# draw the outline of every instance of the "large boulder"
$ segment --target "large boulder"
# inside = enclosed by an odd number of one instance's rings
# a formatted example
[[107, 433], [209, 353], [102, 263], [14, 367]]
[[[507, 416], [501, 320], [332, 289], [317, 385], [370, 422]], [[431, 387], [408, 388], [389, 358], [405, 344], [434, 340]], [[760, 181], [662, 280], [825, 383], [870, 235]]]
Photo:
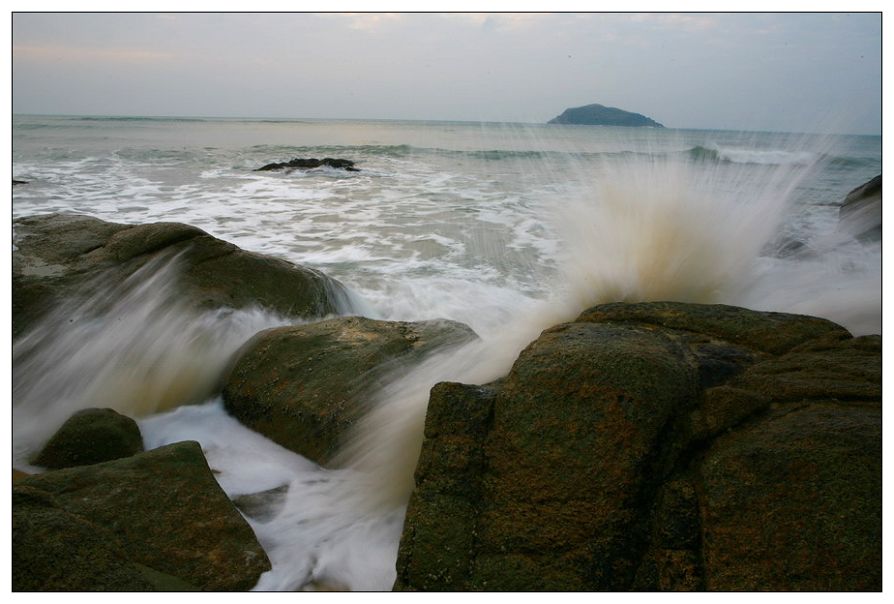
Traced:
[[860, 239], [870, 241], [877, 241], [881, 240], [882, 222], [882, 176], [878, 175], [869, 181], [849, 192], [845, 198], [839, 210], [839, 229], [847, 232]]
[[121, 283], [140, 269], [153, 263], [148, 269], [175, 259], [179, 266], [177, 299], [199, 308], [229, 307], [237, 309], [260, 306], [285, 316], [309, 318], [345, 311], [349, 306], [346, 290], [340, 283], [314, 270], [294, 265], [286, 261], [242, 250], [195, 227], [177, 223], [156, 223], [140, 225], [117, 224], [82, 215], [50, 214], [21, 218], [14, 221], [13, 285], [12, 296], [14, 337], [21, 334], [58, 302], [91, 294], [100, 277], [108, 284]]
[[438, 320], [411, 323], [382, 321], [358, 317], [344, 317], [308, 324], [270, 329], [260, 333], [245, 346], [225, 383], [223, 397], [227, 411], [247, 426], [285, 447], [319, 463], [328, 461], [339, 445], [341, 437], [368, 409], [367, 403], [379, 382], [393, 370], [415, 362], [438, 350], [470, 341], [476, 337], [471, 328], [457, 322]]
[[248, 590], [271, 565], [251, 529], [217, 484], [197, 442], [178, 443], [120, 460], [54, 471], [19, 479], [13, 487], [12, 578], [14, 591], [182, 591], [190, 588], [209, 591]]
[[573, 322], [547, 330], [522, 352], [506, 379], [488, 386], [438, 384], [432, 389], [422, 449], [398, 554], [396, 590], [877, 590], [881, 588], [881, 345], [879, 336], [854, 338], [842, 327], [821, 319], [713, 305], [651, 303], [604, 305], [588, 310]]
[[79, 411], [66, 421], [50, 439], [39, 454], [33, 461], [34, 465], [55, 469], [94, 464], [130, 456], [143, 451], [143, 440], [138, 426], [134, 420], [111, 409], [99, 409], [91, 408]]

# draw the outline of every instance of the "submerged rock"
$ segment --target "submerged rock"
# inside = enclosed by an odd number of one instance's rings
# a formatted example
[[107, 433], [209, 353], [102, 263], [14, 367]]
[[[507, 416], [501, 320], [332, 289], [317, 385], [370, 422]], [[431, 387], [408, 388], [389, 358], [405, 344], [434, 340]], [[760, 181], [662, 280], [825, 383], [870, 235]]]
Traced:
[[33, 461], [35, 465], [55, 469], [94, 464], [130, 456], [143, 451], [143, 440], [138, 426], [134, 420], [111, 409], [91, 409], [80, 410], [66, 421], [51, 438], [40, 453]]
[[653, 303], [597, 305], [570, 323], [548, 329], [520, 355], [506, 379], [489, 387], [440, 383], [432, 389], [422, 449], [398, 555], [396, 590], [881, 590], [881, 345], [879, 336], [855, 338], [836, 324], [821, 319], [713, 305]]
[[287, 162], [271, 163], [263, 166], [254, 171], [266, 171], [285, 170], [290, 171], [296, 169], [311, 169], [325, 166], [348, 171], [361, 171], [354, 167], [354, 162], [350, 160], [331, 158], [326, 157], [322, 159], [312, 158], [295, 158]]
[[869, 181], [849, 192], [842, 204], [839, 211], [839, 229], [847, 232], [860, 239], [870, 241], [877, 241], [881, 240], [882, 222], [882, 176], [878, 175]]
[[470, 341], [476, 337], [471, 328], [457, 322], [441, 320], [410, 323], [381, 321], [358, 317], [345, 317], [310, 324], [270, 329], [260, 333], [247, 344], [226, 381], [222, 395], [227, 411], [245, 425], [285, 447], [319, 463], [325, 463], [334, 452], [342, 436], [368, 409], [367, 403], [379, 381], [391, 371], [419, 361], [438, 350]]
[[107, 222], [87, 216], [67, 214], [52, 214], [15, 219], [12, 301], [14, 337], [21, 334], [58, 302], [91, 293], [101, 277], [105, 283], [121, 283], [140, 269], [154, 263], [162, 264], [175, 258], [180, 265], [178, 299], [201, 308], [242, 308], [260, 306], [285, 316], [310, 318], [341, 311], [349, 307], [346, 290], [339, 282], [311, 269], [297, 266], [286, 261], [242, 250], [195, 227], [177, 223], [156, 223], [140, 225], [127, 225]]
[[49, 472], [17, 480], [13, 488], [12, 583], [15, 591], [182, 591], [196, 589], [207, 591], [246, 590], [254, 586], [262, 572], [270, 569], [270, 563], [247, 523], [227, 498], [213, 477], [197, 442], [182, 442], [116, 461]]

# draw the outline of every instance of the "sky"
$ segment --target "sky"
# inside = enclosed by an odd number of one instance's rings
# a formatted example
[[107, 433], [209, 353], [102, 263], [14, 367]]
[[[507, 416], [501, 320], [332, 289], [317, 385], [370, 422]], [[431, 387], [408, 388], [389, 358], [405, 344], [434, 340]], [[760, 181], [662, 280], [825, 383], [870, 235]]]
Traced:
[[358, 14], [14, 13], [12, 33], [12, 112], [42, 114], [395, 119], [546, 122], [569, 107], [598, 103], [644, 114], [669, 127], [802, 132], [839, 132], [881, 134], [881, 18], [880, 14], [674, 13], [594, 14], [498, 13]]

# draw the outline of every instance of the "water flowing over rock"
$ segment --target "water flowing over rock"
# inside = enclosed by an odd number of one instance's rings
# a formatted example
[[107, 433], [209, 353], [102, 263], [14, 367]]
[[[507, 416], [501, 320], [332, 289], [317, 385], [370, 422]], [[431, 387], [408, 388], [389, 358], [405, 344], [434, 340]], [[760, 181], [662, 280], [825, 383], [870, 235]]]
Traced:
[[254, 533], [217, 484], [197, 443], [186, 441], [111, 462], [53, 471], [21, 479], [13, 486], [13, 559], [12, 588], [17, 591], [182, 591], [195, 589], [207, 591], [247, 590], [253, 587], [261, 574], [270, 568], [269, 560], [255, 538]]
[[342, 436], [368, 409], [367, 402], [379, 382], [391, 371], [406, 368], [406, 363], [415, 363], [437, 350], [467, 342], [477, 337], [468, 326], [452, 321], [438, 320], [411, 323], [380, 321], [359, 317], [345, 317], [310, 324], [270, 329], [261, 333], [245, 346], [224, 387], [223, 396], [227, 411], [247, 426], [289, 449], [319, 463], [327, 461], [336, 449]]
[[869, 181], [849, 192], [842, 204], [839, 211], [839, 229], [850, 233], [861, 240], [876, 241], [881, 240], [882, 222], [882, 176], [878, 175]]
[[143, 451], [143, 442], [139, 428], [134, 420], [111, 409], [86, 409], [76, 413], [64, 423], [49, 441], [33, 463], [39, 466], [54, 469], [94, 464], [130, 456]]
[[881, 590], [881, 337], [852, 337], [844, 328], [823, 319], [713, 305], [646, 303], [603, 305], [589, 309], [572, 322], [548, 329], [522, 352], [506, 378], [485, 387], [443, 382], [432, 389], [422, 448], [399, 551], [395, 590], [808, 590]]
[[176, 258], [183, 268], [179, 277], [181, 299], [201, 308], [242, 308], [260, 306], [285, 316], [309, 318], [346, 310], [350, 306], [345, 288], [339, 282], [311, 269], [297, 266], [286, 261], [242, 250], [234, 245], [216, 238], [195, 227], [178, 223], [160, 223], [128, 225], [107, 222], [83, 215], [50, 214], [14, 220], [13, 286], [12, 295], [14, 337], [19, 335], [57, 303], [79, 295], [98, 277], [119, 283], [150, 262]]

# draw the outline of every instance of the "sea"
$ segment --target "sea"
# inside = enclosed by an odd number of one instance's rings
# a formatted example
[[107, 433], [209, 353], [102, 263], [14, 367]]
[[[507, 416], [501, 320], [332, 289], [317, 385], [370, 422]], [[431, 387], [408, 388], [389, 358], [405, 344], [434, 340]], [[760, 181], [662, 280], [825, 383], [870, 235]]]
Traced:
[[[440, 380], [483, 383], [506, 375], [518, 353], [543, 330], [602, 302], [667, 300], [738, 305], [753, 309], [815, 315], [835, 321], [857, 335], [881, 333], [881, 242], [862, 240], [839, 222], [839, 208], [847, 193], [881, 173], [881, 137], [873, 136], [470, 122], [15, 115], [12, 121], [12, 177], [28, 182], [12, 188], [12, 218], [57, 212], [77, 213], [119, 223], [184, 222], [246, 249], [317, 269], [340, 281], [351, 293], [339, 314], [405, 321], [445, 318], [467, 323], [481, 339], [402, 368], [368, 395], [371, 412], [347, 438], [336, 462], [326, 469], [252, 432], [227, 415], [219, 396], [219, 381], [242, 344], [261, 329], [299, 322], [259, 308], [198, 313], [176, 299], [176, 263], [141, 272], [127, 289], [114, 282], [98, 285], [89, 299], [65, 303], [13, 344], [13, 463], [23, 471], [41, 471], [28, 461], [74, 410], [109, 406], [138, 420], [147, 449], [184, 440], [199, 440], [221, 488], [232, 498], [255, 497], [264, 512], [246, 517], [274, 566], [259, 579], [256, 590], [389, 590], [394, 582], [397, 550], [419, 450], [429, 389]], [[359, 172], [324, 167], [286, 172], [256, 172], [262, 165], [299, 158], [351, 159]]]

